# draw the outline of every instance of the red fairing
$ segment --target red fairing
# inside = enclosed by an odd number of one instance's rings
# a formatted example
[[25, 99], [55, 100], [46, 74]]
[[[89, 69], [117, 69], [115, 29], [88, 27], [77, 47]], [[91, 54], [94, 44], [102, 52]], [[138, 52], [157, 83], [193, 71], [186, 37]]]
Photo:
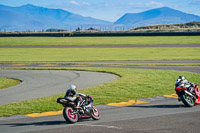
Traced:
[[197, 96], [197, 99], [195, 100], [195, 104], [200, 104], [200, 92], [198, 86], [196, 84], [195, 88], [195, 92]]
[[[175, 88], [175, 90], [178, 96], [178, 101], [181, 101], [186, 105], [184, 106], [191, 107], [195, 105], [200, 104], [200, 91], [197, 84], [190, 84], [192, 85], [188, 88], [180, 87]], [[193, 87], [195, 88], [190, 88]]]
[[175, 88], [177, 94], [181, 93], [182, 90], [188, 90], [185, 88], [181, 87], [179, 88]]

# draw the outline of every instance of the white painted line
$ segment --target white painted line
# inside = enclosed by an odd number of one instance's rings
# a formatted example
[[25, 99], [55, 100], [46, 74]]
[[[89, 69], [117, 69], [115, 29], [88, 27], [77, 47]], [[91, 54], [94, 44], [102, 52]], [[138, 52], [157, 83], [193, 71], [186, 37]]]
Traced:
[[75, 125], [82, 126], [95, 127], [102, 127], [112, 129], [117, 129], [121, 130], [123, 128], [121, 127], [112, 126], [104, 125], [96, 125], [82, 124], [77, 124]]

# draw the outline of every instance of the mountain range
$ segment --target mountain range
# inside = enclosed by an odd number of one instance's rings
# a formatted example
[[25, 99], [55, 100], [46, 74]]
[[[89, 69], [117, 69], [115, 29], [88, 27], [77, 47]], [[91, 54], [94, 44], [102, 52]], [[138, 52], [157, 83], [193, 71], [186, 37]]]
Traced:
[[123, 16], [117, 20], [114, 24], [128, 25], [136, 27], [141, 26], [156, 24], [169, 24], [184, 23], [194, 21], [200, 21], [200, 16], [195, 15], [191, 14], [189, 14], [176, 10], [166, 7], [161, 7], [163, 8], [158, 8], [154, 9], [139, 13], [128, 13]]
[[35, 31], [39, 31], [49, 29], [66, 29], [70, 30], [70, 28], [85, 27], [103, 27], [108, 26], [112, 27], [121, 26], [127, 26], [134, 27], [155, 24], [169, 24], [182, 23], [194, 21], [200, 21], [200, 16], [189, 14], [176, 10], [166, 7], [158, 8], [139, 13], [127, 13], [120, 18], [114, 23], [102, 20], [89, 17], [84, 17], [80, 15], [76, 14], [60, 9], [52, 9], [41, 7], [36, 6], [29, 4], [18, 7], [11, 7], [3, 5], [0, 5], [0, 31], [28, 31], [26, 30]]
[[12, 31], [24, 31], [29, 30], [33, 31], [34, 30], [38, 31], [37, 30], [41, 31], [43, 29], [55, 28], [56, 29], [65, 29], [69, 27], [81, 26], [88, 25], [92, 26], [101, 25], [109, 25], [113, 23], [89, 17], [84, 17], [80, 15], [69, 12], [64, 10], [58, 9], [50, 9], [36, 6], [29, 4], [18, 7], [10, 7], [2, 5], [0, 5], [0, 28], [1, 30]]

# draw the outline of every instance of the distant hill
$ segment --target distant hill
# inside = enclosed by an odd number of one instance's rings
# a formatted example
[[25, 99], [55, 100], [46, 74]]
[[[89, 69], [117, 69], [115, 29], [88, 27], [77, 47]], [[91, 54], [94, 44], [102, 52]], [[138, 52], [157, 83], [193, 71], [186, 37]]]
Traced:
[[163, 8], [158, 8], [154, 9], [139, 13], [128, 13], [123, 16], [117, 20], [114, 24], [117, 25], [133, 26], [134, 27], [142, 26], [156, 24], [169, 24], [184, 23], [194, 21], [200, 21], [200, 16], [195, 15], [191, 14], [189, 14], [176, 10], [166, 7], [161, 7]]
[[176, 24], [160, 25], [151, 25], [138, 27], [131, 30], [129, 31], [136, 32], [200, 32], [200, 21], [198, 22], [199, 21], [195, 21], [193, 22], [186, 23]]
[[[39, 31], [43, 30], [44, 31], [49, 30], [57, 31], [76, 30], [78, 27], [87, 29], [91, 27], [98, 29], [97, 27], [104, 27], [101, 29], [114, 29], [121, 30], [128, 27], [127, 31], [133, 27], [136, 27], [155, 24], [168, 24], [185, 23], [193, 21], [200, 21], [200, 17], [195, 15], [185, 13], [180, 11], [165, 7], [154, 9], [139, 13], [128, 13], [123, 16], [114, 23], [114, 24], [110, 22], [89, 17], [83, 17], [83, 16], [59, 9], [52, 9], [41, 7], [36, 6], [29, 4], [18, 7], [12, 7], [0, 5], [0, 32], [3, 31]], [[107, 26], [109, 28], [104, 28]]]
[[28, 4], [18, 7], [10, 7], [2, 5], [0, 5], [0, 30], [2, 31], [6, 30], [7, 31], [23, 31], [32, 30], [30, 31], [37, 30], [35, 31], [40, 30], [40, 32], [43, 28], [44, 30], [53, 28], [58, 29], [65, 29], [71, 27], [85, 26], [90, 25], [87, 27], [91, 26], [104, 25], [109, 25], [113, 23], [96, 19], [90, 17], [86, 17], [63, 10], [59, 9], [50, 9], [36, 6]]

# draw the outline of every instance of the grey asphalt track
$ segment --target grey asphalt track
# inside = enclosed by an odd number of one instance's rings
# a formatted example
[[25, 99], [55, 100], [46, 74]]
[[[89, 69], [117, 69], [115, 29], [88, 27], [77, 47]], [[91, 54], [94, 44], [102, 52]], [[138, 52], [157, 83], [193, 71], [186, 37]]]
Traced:
[[178, 102], [177, 99], [169, 98], [162, 98], [160, 97], [155, 100], [150, 102], [151, 103], [137, 105], [133, 106], [123, 107], [109, 107], [97, 106], [100, 110], [101, 114], [101, 119], [97, 121], [90, 119], [84, 119], [74, 124], [70, 124], [65, 121], [62, 115], [49, 116], [36, 118], [31, 118], [11, 119], [0, 121], [0, 129], [2, 133], [16, 133], [20, 132], [41, 133], [61, 133], [65, 132], [70, 133], [89, 133], [93, 132], [104, 133], [113, 133], [117, 132], [124, 133], [130, 132], [128, 133], [186, 133], [190, 132], [195, 133], [199, 133], [200, 106], [196, 106], [192, 108], [187, 108], [183, 106], [183, 104]]
[[75, 84], [79, 90], [80, 89], [91, 87], [108, 82], [115, 80], [119, 77], [113, 74], [103, 73], [94, 72], [78, 71], [51, 70], [6, 70], [0, 69], [0, 76], [3, 77], [18, 79], [22, 81], [22, 83], [16, 86], [0, 90], [0, 105], [8, 104], [9, 103], [18, 102], [26, 100], [44, 97], [52, 95], [64, 93], [70, 84]]

